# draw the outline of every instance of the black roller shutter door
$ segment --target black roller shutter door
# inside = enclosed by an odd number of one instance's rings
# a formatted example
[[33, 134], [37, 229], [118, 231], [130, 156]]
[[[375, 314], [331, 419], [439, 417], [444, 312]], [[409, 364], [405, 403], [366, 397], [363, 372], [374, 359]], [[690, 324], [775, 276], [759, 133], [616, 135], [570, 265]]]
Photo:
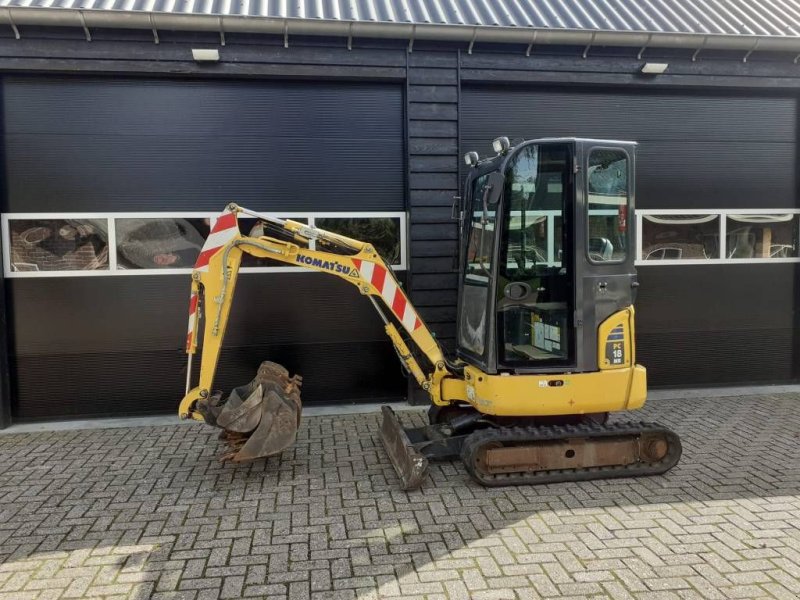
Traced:
[[[400, 85], [356, 83], [189, 81], [14, 77], [3, 80], [3, 113], [6, 191], [3, 212], [219, 211], [230, 201], [261, 211], [400, 211], [404, 210], [402, 89]], [[28, 419], [175, 410], [183, 389], [185, 358], [182, 350], [187, 312], [189, 278], [184, 275], [19, 278], [8, 280], [14, 418]], [[314, 273], [242, 274], [216, 385], [224, 390], [249, 380], [260, 360], [273, 359], [304, 375], [304, 400], [310, 404], [403, 397], [406, 387], [380, 322], [366, 299], [345, 283]]]
[[[796, 102], [795, 98], [738, 94], [637, 91], [615, 92], [575, 89], [544, 90], [536, 88], [473, 86], [462, 93], [462, 151], [477, 150], [484, 155], [491, 152], [490, 140], [500, 135], [516, 138], [575, 136], [639, 141], [637, 172], [637, 207], [651, 209], [708, 208], [715, 209], [796, 208]], [[785, 381], [794, 378], [794, 309], [796, 264], [744, 264], [696, 266], [644, 266], [637, 268], [641, 284], [637, 307], [638, 359], [649, 368], [650, 384], [657, 386], [719, 385], [764, 381]]]

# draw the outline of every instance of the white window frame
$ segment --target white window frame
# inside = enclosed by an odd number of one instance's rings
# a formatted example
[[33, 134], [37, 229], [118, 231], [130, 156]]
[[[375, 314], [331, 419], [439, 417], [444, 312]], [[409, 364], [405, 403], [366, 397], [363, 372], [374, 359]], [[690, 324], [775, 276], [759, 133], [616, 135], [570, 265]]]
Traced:
[[[800, 215], [800, 209], [784, 209], [771, 208], [767, 209], [636, 209], [636, 266], [702, 265], [717, 264], [764, 264], [795, 263], [800, 262], [800, 257], [770, 258], [726, 258], [727, 252], [727, 219], [729, 215], [784, 215], [789, 214]], [[644, 260], [643, 255], [643, 241], [642, 237], [643, 217], [649, 215], [657, 216], [682, 215], [713, 215], [719, 217], [719, 245], [720, 254], [719, 258], [699, 259], [686, 259]]]
[[[118, 269], [115, 219], [140, 218], [210, 219], [212, 228], [215, 220], [220, 216], [220, 212], [150, 212], [79, 212], [16, 213], [3, 213], [0, 217], [0, 237], [2, 237], [3, 269], [5, 278], [80, 277], [146, 275], [184, 275], [191, 274], [193, 268], [135, 269]], [[108, 244], [109, 250], [108, 269], [94, 270], [14, 271], [11, 268], [10, 249], [10, 221], [31, 220], [65, 219], [74, 220], [88, 219], [105, 220], [108, 224]], [[316, 218], [399, 218], [400, 252], [400, 263], [391, 265], [394, 270], [406, 270], [408, 249], [407, 217], [405, 212], [362, 211], [318, 212], [273, 211], [260, 213], [271, 217], [298, 220], [306, 220], [310, 226], [314, 226]], [[288, 266], [250, 267], [240, 267], [241, 274], [256, 273], [277, 273], [310, 272], [305, 267]], [[314, 241], [310, 241], [310, 247], [314, 249]], [[245, 215], [241, 218], [249, 218]]]

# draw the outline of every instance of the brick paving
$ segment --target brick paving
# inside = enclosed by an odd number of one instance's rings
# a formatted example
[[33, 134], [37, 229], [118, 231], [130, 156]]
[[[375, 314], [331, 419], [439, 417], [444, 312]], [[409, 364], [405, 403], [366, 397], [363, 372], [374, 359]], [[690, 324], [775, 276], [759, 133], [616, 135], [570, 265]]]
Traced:
[[[278, 458], [237, 466], [216, 463], [219, 447], [213, 429], [197, 425], [0, 435], [0, 600], [76, 598], [136, 599], [299, 598], [339, 599], [398, 598], [460, 599], [551, 598], [676, 599], [799, 598], [800, 586], [800, 395], [785, 395], [653, 401], [640, 417], [673, 426], [685, 442], [682, 463], [666, 476], [487, 490], [469, 481], [461, 464], [434, 463], [429, 480], [421, 491], [401, 492], [377, 438], [378, 414], [306, 418], [297, 445]], [[404, 421], [422, 421], [422, 413], [402, 413]]]

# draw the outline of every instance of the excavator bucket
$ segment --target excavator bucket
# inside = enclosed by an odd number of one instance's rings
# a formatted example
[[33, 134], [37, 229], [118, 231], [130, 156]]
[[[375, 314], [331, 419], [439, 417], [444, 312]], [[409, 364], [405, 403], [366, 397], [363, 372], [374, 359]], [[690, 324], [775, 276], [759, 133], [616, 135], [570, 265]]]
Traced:
[[266, 360], [260, 366], [256, 376], [249, 384], [235, 388], [224, 400], [220, 393], [198, 403], [198, 408], [207, 423], [222, 428], [220, 439], [226, 443], [227, 449], [219, 459], [223, 461], [244, 462], [274, 455], [279, 453], [294, 443], [299, 426], [302, 407], [300, 397], [301, 376], [290, 377], [285, 367]]

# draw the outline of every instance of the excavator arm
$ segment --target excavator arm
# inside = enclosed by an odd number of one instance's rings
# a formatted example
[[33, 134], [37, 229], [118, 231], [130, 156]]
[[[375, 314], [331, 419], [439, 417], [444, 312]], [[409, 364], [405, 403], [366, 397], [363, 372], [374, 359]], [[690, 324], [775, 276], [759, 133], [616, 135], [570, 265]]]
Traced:
[[[294, 221], [278, 219], [231, 204], [216, 220], [195, 265], [192, 275], [189, 318], [186, 346], [188, 357], [186, 393], [178, 408], [180, 417], [205, 421], [220, 426], [234, 437], [229, 440], [234, 450], [226, 457], [239, 461], [276, 453], [293, 442], [300, 411], [298, 378], [291, 378], [278, 364], [264, 363], [256, 379], [248, 386], [236, 389], [226, 401], [212, 393], [215, 376], [233, 300], [243, 254], [272, 260], [336, 276], [356, 287], [361, 294], [368, 297], [384, 322], [385, 329], [403, 365], [437, 405], [442, 403], [442, 380], [451, 375], [441, 348], [413, 306], [390, 268], [371, 244]], [[240, 216], [252, 217], [264, 224], [270, 235], [247, 236], [240, 232], [238, 220]], [[200, 326], [203, 330], [199, 383], [192, 387], [192, 360], [198, 349]], [[429, 364], [420, 365], [405, 340], [416, 346]], [[273, 433], [267, 429], [259, 436], [257, 430], [269, 425]], [[266, 438], [280, 438], [278, 443], [268, 444]], [[273, 393], [271, 408], [267, 407], [270, 389]], [[247, 430], [253, 427], [255, 431], [249, 436]], [[395, 322], [404, 330], [404, 337]]]

